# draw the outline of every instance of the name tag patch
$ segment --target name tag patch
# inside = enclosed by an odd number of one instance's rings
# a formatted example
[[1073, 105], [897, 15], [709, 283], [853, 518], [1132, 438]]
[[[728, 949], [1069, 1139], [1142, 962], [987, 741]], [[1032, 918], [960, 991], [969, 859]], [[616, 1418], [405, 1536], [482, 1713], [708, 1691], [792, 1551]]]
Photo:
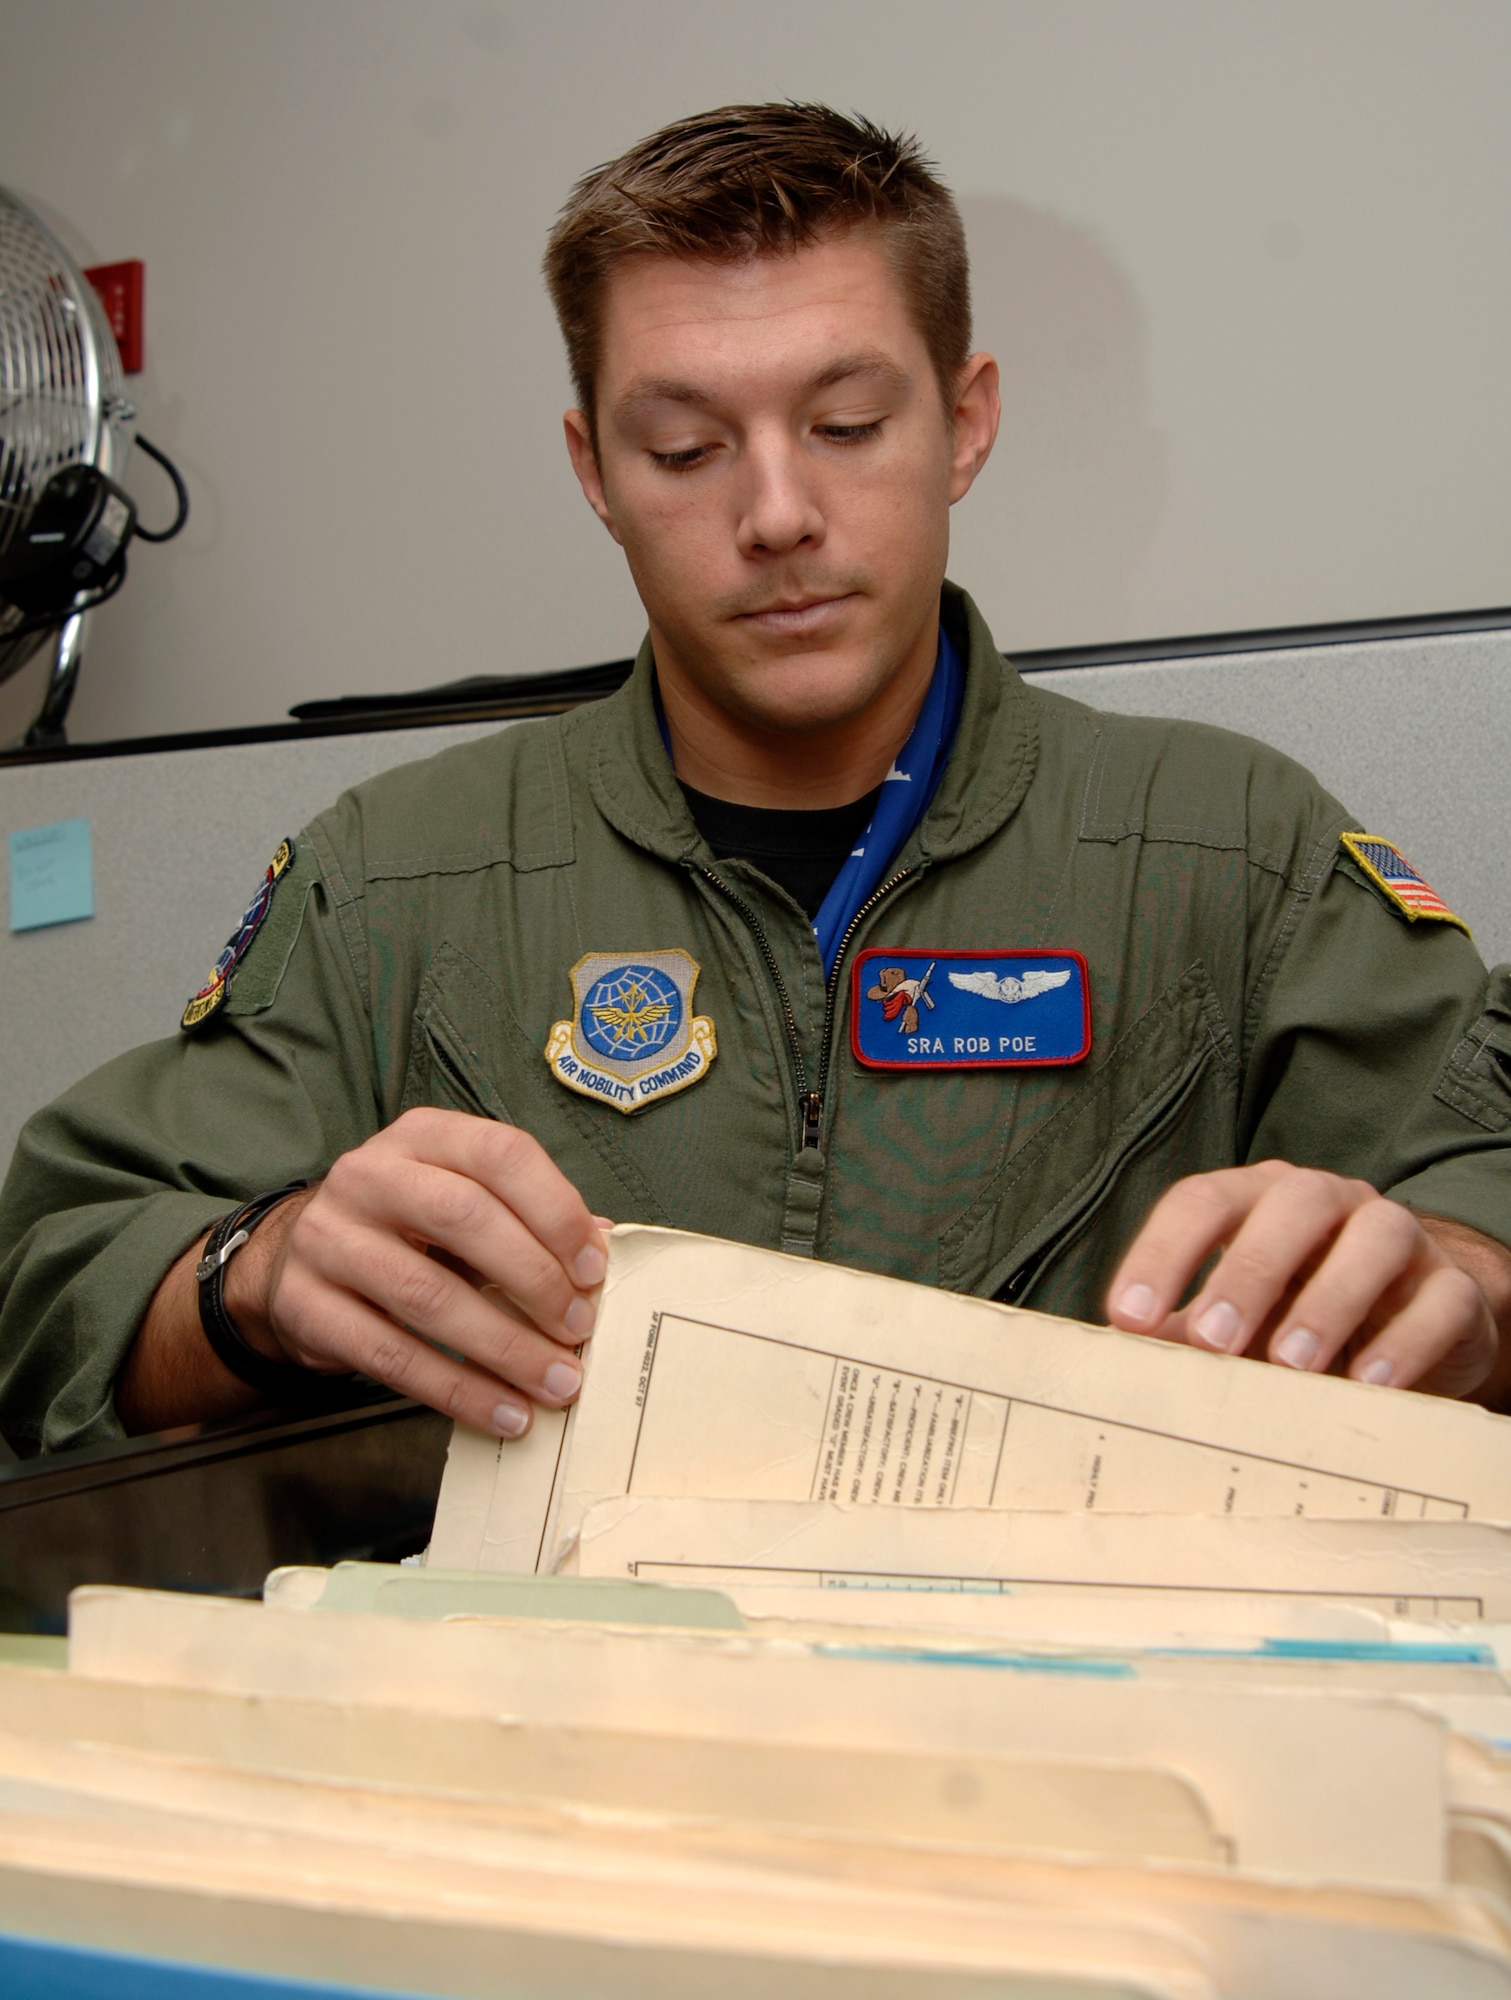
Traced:
[[1074, 950], [1019, 951], [895, 950], [874, 947], [857, 955], [852, 972], [851, 1043], [855, 1058], [865, 1066], [884, 1069], [1012, 1067], [1073, 1064], [1086, 1058], [1091, 1046], [1089, 983], [1085, 958]]

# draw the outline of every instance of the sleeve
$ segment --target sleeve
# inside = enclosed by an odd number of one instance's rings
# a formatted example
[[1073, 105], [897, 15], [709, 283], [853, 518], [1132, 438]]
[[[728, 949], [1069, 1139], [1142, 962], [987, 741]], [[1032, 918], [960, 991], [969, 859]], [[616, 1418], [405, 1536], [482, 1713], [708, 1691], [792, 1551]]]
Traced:
[[1416, 1210], [1458, 1220], [1511, 1248], [1511, 966], [1489, 972], [1464, 930], [1439, 919], [1406, 920], [1340, 850], [1314, 893], [1302, 902], [1256, 993], [1240, 1123], [1246, 1159], [1280, 1158], [1361, 1178]]
[[319, 841], [305, 834], [295, 844], [295, 860], [276, 887], [267, 920], [238, 966], [224, 1007], [200, 1028], [128, 1053], [98, 1070], [33, 1117], [23, 1129], [0, 1199], [0, 1430], [21, 1456], [121, 1439], [112, 1385], [159, 1281], [171, 1264], [218, 1216], [257, 1192], [323, 1173], [337, 1156], [369, 1138], [381, 1122], [350, 896], [338, 895], [318, 861]]

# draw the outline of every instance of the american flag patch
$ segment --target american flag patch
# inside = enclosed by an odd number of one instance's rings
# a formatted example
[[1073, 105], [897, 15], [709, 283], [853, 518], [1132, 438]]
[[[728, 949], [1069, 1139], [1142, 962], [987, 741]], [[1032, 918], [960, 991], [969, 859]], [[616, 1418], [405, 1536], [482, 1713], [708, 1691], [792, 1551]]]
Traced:
[[1444, 902], [1393, 843], [1378, 837], [1346, 831], [1340, 836], [1343, 847], [1371, 880], [1409, 921], [1425, 918], [1440, 920], [1455, 925], [1470, 936], [1468, 927]]

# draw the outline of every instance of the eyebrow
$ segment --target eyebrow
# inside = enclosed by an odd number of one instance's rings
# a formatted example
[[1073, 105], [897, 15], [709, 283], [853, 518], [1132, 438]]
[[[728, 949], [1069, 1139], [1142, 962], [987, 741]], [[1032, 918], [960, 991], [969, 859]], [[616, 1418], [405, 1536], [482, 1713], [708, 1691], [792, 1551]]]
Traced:
[[[910, 377], [893, 361], [879, 350], [865, 350], [839, 358], [818, 371], [803, 384], [801, 394], [812, 395], [851, 380], [871, 380], [892, 388], [906, 387]], [[615, 406], [615, 416], [622, 421], [631, 420], [654, 404], [665, 403], [707, 408], [719, 400], [717, 396], [698, 384], [671, 378], [646, 378], [632, 385]]]

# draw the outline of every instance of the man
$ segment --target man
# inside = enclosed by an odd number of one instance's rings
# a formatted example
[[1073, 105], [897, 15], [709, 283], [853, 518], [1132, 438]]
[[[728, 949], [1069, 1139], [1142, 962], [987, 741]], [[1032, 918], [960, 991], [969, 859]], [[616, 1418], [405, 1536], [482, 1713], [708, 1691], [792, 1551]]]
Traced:
[[970, 347], [967, 270], [957, 211], [912, 144], [816, 107], [737, 107], [673, 125], [578, 185], [546, 260], [578, 393], [565, 438], [586, 498], [628, 559], [651, 628], [630, 685], [612, 700], [497, 735], [357, 788], [284, 850], [181, 1034], [103, 1069], [29, 1124], [0, 1204], [4, 1428], [25, 1452], [296, 1399], [323, 1374], [359, 1371], [505, 1437], [574, 1396], [603, 1266], [602, 1218], [670, 1223], [1091, 1317], [1135, 1331], [1376, 1382], [1498, 1397], [1511, 1288], [1511, 1089], [1501, 1063], [1511, 1005], [1449, 913], [1391, 887], [1393, 863], [1295, 765], [1252, 742], [1193, 726], [1110, 717], [1022, 686], [963, 594], [944, 583], [949, 513], [984, 465], [998, 426], [997, 367]]

